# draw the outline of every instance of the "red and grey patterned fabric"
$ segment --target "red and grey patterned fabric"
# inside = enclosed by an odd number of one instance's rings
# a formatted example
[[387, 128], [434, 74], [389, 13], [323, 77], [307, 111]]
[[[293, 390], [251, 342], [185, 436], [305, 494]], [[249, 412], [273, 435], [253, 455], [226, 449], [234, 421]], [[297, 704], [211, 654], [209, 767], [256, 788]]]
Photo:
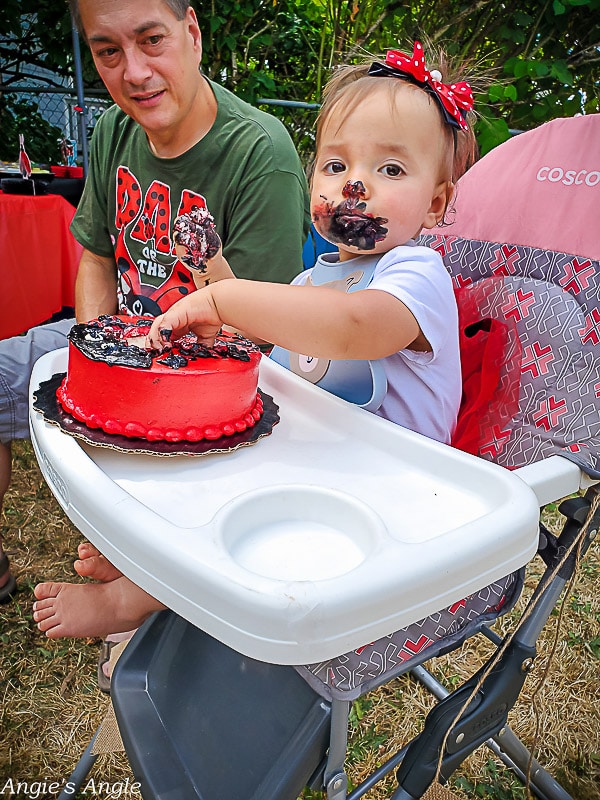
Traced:
[[[488, 280], [491, 290], [482, 294], [481, 319], [510, 320], [509, 331], [518, 334], [518, 342], [509, 342], [505, 373], [499, 379], [508, 381], [514, 353], [520, 360], [520, 382], [517, 412], [500, 427], [489, 426], [489, 439], [480, 444], [479, 456], [509, 468], [519, 467], [558, 453], [576, 462], [589, 475], [600, 478], [600, 271], [598, 263], [585, 258], [512, 245], [475, 241], [439, 234], [423, 236], [420, 241], [441, 253], [458, 289]], [[493, 619], [511, 608], [523, 588], [521, 573], [516, 573], [447, 608], [398, 632], [330, 661], [296, 668], [322, 696], [354, 698], [423, 661], [452, 648], [473, 633], [479, 623]]]
[[589, 258], [516, 245], [476, 241], [440, 234], [421, 236], [421, 242], [437, 250], [441, 255], [458, 289], [485, 282], [493, 283], [494, 290], [487, 295], [485, 306], [480, 309], [481, 317], [510, 321], [517, 333], [521, 348], [520, 363], [521, 374], [518, 410], [504, 426], [490, 426], [488, 439], [480, 444], [479, 456], [510, 468], [524, 466], [557, 453], [575, 462], [592, 477], [600, 478], [600, 263]]
[[[453, 221], [445, 233], [423, 234], [418, 242], [439, 251], [455, 283], [461, 326], [476, 323], [472, 339], [502, 345], [494, 350], [488, 372], [498, 389], [487, 405], [475, 437], [465, 437], [477, 447], [467, 450], [513, 470], [557, 453], [573, 461], [590, 476], [600, 479], [600, 242], [597, 233], [597, 190], [600, 185], [600, 114], [555, 120], [503, 143], [474, 165], [458, 183]], [[323, 663], [296, 668], [322, 696], [352, 699], [428, 659], [456, 647], [482, 624], [509, 610], [521, 593], [523, 569], [440, 612], [355, 651]], [[465, 352], [471, 332], [460, 331], [464, 378]], [[471, 362], [477, 372], [477, 358]]]
[[331, 660], [295, 668], [305, 680], [320, 694], [329, 700], [333, 698], [352, 700], [413, 667], [435, 656], [452, 649], [474, 633], [480, 623], [494, 619], [511, 608], [519, 597], [523, 581], [523, 571], [518, 571], [435, 614], [381, 639]]
[[[439, 234], [422, 236], [420, 241], [441, 253], [458, 290], [485, 281], [491, 289], [478, 295], [484, 299], [479, 311], [481, 319], [509, 320], [509, 338], [505, 370], [499, 381], [510, 381], [514, 356], [520, 359], [520, 381], [517, 406], [511, 418], [500, 427], [490, 425], [488, 439], [480, 444], [479, 456], [509, 468], [519, 467], [558, 453], [576, 462], [589, 475], [600, 478], [600, 271], [598, 263], [585, 258], [513, 245], [475, 241]], [[451, 649], [469, 636], [482, 621], [490, 621], [511, 608], [522, 589], [522, 573], [515, 573], [450, 607], [393, 634], [330, 661], [296, 668], [322, 696], [352, 699], [429, 658]], [[519, 341], [509, 341], [515, 331]]]

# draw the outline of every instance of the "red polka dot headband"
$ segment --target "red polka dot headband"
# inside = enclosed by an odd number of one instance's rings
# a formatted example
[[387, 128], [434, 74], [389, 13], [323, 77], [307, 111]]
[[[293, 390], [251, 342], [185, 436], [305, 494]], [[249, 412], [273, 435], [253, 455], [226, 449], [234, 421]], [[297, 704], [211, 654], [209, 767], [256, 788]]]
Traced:
[[426, 67], [422, 44], [416, 40], [412, 56], [406, 54], [396, 50], [387, 50], [385, 62], [376, 62], [371, 65], [368, 71], [368, 75], [396, 77], [407, 80], [419, 86], [432, 95], [437, 101], [446, 122], [452, 126], [464, 130], [468, 130], [466, 119], [467, 112], [472, 111], [474, 106], [472, 90], [470, 84], [464, 81], [451, 84], [445, 84], [441, 82], [441, 75], [437, 70], [429, 71]]

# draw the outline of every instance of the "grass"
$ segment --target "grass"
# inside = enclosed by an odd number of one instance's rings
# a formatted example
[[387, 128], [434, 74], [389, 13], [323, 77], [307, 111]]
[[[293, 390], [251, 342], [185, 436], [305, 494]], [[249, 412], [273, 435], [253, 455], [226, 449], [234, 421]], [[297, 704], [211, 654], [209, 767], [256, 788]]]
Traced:
[[[7, 780], [40, 784], [37, 800], [54, 797], [58, 794], [49, 784], [65, 781], [106, 713], [108, 699], [98, 691], [96, 682], [97, 640], [48, 640], [35, 629], [31, 616], [32, 588], [40, 580], [69, 580], [73, 577], [72, 562], [81, 536], [65, 517], [42, 478], [28, 442], [15, 443], [13, 483], [5, 504], [2, 521], [6, 546], [20, 587], [14, 602], [0, 606], [0, 797]], [[537, 758], [549, 768], [575, 800], [600, 800], [600, 719], [598, 689], [600, 661], [600, 600], [597, 588], [600, 577], [599, 546], [591, 548], [565, 601], [562, 619], [555, 615], [539, 644], [539, 655], [518, 704], [510, 714], [510, 725], [529, 747], [535, 742]], [[405, 740], [416, 733], [432, 703], [430, 696], [406, 675], [355, 702], [351, 713], [348, 771], [352, 784], [357, 784]], [[497, 800], [519, 800], [527, 796], [521, 783], [482, 747], [454, 774], [451, 785], [458, 797]], [[433, 672], [448, 685], [458, 685], [487, 656], [490, 646], [472, 640], [457, 653], [434, 660]], [[115, 785], [133, 777], [124, 754], [99, 756], [89, 779]], [[529, 566], [526, 590], [516, 609], [496, 626], [501, 634], [523, 609], [542, 566], [536, 560]], [[389, 797], [394, 783], [390, 778], [367, 795], [373, 800]], [[561, 628], [547, 678], [543, 679], [558, 622]], [[545, 520], [552, 528], [558, 517], [551, 508]], [[304, 800], [320, 800], [321, 794], [306, 790]], [[536, 735], [536, 713], [540, 730]]]

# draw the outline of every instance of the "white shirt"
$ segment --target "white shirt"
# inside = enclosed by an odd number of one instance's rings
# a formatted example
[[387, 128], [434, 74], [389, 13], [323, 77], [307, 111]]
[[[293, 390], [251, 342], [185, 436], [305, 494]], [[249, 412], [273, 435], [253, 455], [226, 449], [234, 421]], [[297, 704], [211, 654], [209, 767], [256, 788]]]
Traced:
[[373, 363], [382, 365], [387, 379], [387, 391], [376, 413], [398, 424], [442, 442], [449, 443], [455, 426], [462, 393], [457, 310], [451, 279], [438, 253], [411, 241], [380, 256], [365, 255], [343, 262], [333, 253], [321, 255], [314, 268], [305, 271], [294, 279], [294, 284], [305, 284], [314, 272], [319, 275], [318, 285], [327, 285], [328, 269], [340, 287], [340, 268], [346, 274], [359, 273], [368, 267], [373, 268], [372, 277], [366, 286], [361, 282], [353, 288], [367, 291], [375, 289], [389, 293], [404, 303], [414, 316], [422, 332], [432, 348], [429, 353], [405, 349]]

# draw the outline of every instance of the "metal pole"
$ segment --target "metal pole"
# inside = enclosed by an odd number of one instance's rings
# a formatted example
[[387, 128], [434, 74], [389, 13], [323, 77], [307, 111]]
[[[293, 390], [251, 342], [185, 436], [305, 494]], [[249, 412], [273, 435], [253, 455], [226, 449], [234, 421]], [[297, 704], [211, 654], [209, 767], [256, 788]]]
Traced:
[[262, 104], [283, 107], [293, 108], [307, 110], [317, 110], [321, 107], [319, 103], [309, 103], [296, 101], [261, 98], [256, 99], [257, 104]]
[[81, 59], [81, 55], [78, 31], [72, 19], [72, 35], [74, 62], [75, 78], [78, 106], [78, 125], [81, 144], [84, 177], [87, 176], [88, 168], [87, 117], [84, 94]]

